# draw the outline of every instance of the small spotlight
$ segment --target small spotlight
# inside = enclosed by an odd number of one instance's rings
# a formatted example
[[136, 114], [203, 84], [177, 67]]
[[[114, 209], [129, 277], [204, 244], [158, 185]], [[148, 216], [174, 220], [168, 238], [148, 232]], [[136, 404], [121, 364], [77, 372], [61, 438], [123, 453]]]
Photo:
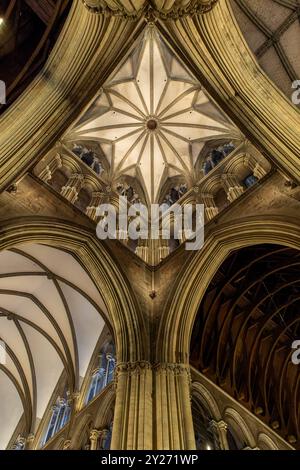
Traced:
[[208, 451], [211, 450], [211, 447], [208, 443], [207, 445], [207, 449]]
[[0, 17], [0, 26], [4, 23], [4, 19]]

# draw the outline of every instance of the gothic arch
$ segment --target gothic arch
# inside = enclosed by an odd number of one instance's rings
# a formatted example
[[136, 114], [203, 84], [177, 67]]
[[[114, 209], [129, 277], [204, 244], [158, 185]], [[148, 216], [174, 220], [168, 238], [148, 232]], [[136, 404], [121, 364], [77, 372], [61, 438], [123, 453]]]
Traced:
[[72, 436], [70, 446], [71, 449], [80, 449], [83, 443], [83, 440], [86, 434], [93, 426], [93, 417], [90, 413], [88, 414], [84, 414], [82, 418], [79, 421], [76, 426], [76, 428]]
[[115, 334], [118, 360], [123, 361], [136, 360], [147, 355], [149, 349], [145, 334], [145, 326], [131, 288], [105, 246], [96, 239], [93, 233], [80, 226], [46, 217], [29, 217], [21, 219], [3, 222], [0, 234], [0, 250], [11, 248], [21, 243], [44, 243], [71, 252], [81, 264], [86, 266], [97, 288], [102, 296], [108, 312], [106, 320], [112, 327]]
[[109, 428], [112, 421], [114, 411], [115, 393], [115, 388], [113, 384], [110, 384], [104, 391], [101, 397], [101, 402], [99, 403], [99, 407], [96, 415], [94, 421], [94, 425], [96, 429], [100, 429]]
[[278, 446], [275, 443], [268, 435], [264, 433], [261, 433], [258, 435], [257, 442], [259, 449], [264, 450], [279, 450]]
[[290, 217], [261, 216], [259, 217], [250, 217], [218, 226], [208, 234], [204, 247], [197, 252], [192, 254], [180, 273], [171, 292], [163, 314], [159, 330], [160, 343], [165, 346], [157, 351], [157, 360], [164, 362], [174, 362], [179, 361], [188, 364], [189, 356], [190, 339], [195, 318], [202, 298], [212, 278], [221, 264], [233, 250], [252, 245], [264, 243], [277, 244], [293, 248], [300, 249], [300, 228], [298, 220]]
[[255, 439], [251, 431], [245, 421], [241, 416], [235, 409], [231, 408], [227, 408], [224, 412], [224, 419], [226, 423], [230, 425], [235, 432], [237, 436], [241, 436], [249, 447], [254, 448], [256, 447]]
[[220, 421], [222, 418], [220, 410], [218, 405], [216, 401], [209, 391], [201, 384], [195, 381], [192, 385], [191, 394], [194, 399], [202, 404], [204, 408], [208, 410], [210, 413], [212, 418], [216, 421]]

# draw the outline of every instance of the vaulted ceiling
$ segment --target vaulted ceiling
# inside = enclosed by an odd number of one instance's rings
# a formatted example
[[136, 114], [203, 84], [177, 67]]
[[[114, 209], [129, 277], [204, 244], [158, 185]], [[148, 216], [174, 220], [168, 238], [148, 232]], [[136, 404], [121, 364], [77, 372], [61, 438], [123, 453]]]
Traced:
[[299, 0], [230, 0], [239, 25], [250, 47], [264, 71], [287, 96], [291, 101], [292, 90], [292, 82], [299, 79], [300, 75], [300, 57], [299, 53], [300, 33], [300, 5]]
[[105, 182], [112, 187], [124, 174], [137, 179], [144, 190], [146, 200], [151, 204], [159, 201], [160, 191], [167, 179], [176, 176], [181, 176], [190, 186], [199, 180], [201, 174], [195, 170], [200, 154], [207, 141], [241, 141], [242, 134], [213, 102], [200, 84], [172, 52], [163, 40], [154, 26], [150, 25], [128, 56], [120, 65], [100, 91], [96, 99], [90, 107], [64, 137], [63, 142], [67, 144], [87, 141], [98, 142], [109, 169]]
[[92, 354], [104, 326], [104, 321], [100, 312], [106, 312], [105, 306], [95, 286], [86, 271], [71, 254], [49, 246], [34, 244], [26, 244], [0, 253], [0, 340], [6, 344], [6, 359], [4, 364], [0, 364], [0, 415], [1, 419], [0, 438], [0, 449], [5, 448], [21, 417], [25, 412], [25, 422], [29, 431], [34, 429], [35, 421], [42, 418], [60, 376], [64, 370], [68, 380], [68, 388], [71, 393], [80, 382], [80, 377], [84, 377]]

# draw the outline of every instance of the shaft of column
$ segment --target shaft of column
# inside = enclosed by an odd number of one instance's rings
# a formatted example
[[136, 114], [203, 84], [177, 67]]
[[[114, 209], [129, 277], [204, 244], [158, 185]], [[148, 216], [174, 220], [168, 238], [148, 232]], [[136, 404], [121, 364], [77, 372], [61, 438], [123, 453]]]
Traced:
[[99, 437], [100, 437], [100, 431], [96, 429], [95, 429], [91, 431], [90, 436], [90, 450], [97, 450]]
[[189, 367], [179, 364], [161, 364], [155, 367], [155, 401], [156, 415], [155, 424], [157, 432], [157, 437], [156, 448], [164, 450], [192, 450], [196, 449], [191, 407], [190, 382], [190, 376]]
[[116, 400], [113, 430], [111, 448], [117, 450], [152, 450], [152, 375], [151, 366], [146, 360], [134, 363], [122, 363], [116, 366]]
[[227, 424], [223, 421], [219, 421], [217, 422], [213, 420], [210, 423], [211, 430], [213, 431], [213, 435], [217, 437], [218, 443], [219, 446], [221, 450], [229, 450], [229, 448], [227, 436]]
[[147, 450], [151, 449], [168, 450], [192, 450], [196, 449], [191, 407], [190, 384], [190, 376], [189, 367], [181, 364], [157, 364], [153, 366], [148, 361], [134, 363], [122, 363], [117, 366], [116, 375], [116, 400], [113, 431], [111, 448], [122, 450]]

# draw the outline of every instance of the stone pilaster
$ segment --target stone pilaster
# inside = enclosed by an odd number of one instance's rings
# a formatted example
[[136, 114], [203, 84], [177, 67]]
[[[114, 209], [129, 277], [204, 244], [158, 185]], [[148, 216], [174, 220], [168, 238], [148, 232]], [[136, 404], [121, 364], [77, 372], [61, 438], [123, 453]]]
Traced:
[[205, 210], [205, 214], [207, 218], [209, 221], [213, 219], [219, 212], [219, 210], [215, 202], [214, 197], [212, 194], [206, 193], [201, 193], [201, 199], [203, 202]]
[[104, 196], [104, 192], [98, 191], [100, 192], [93, 192], [91, 200], [86, 210], [86, 215], [95, 221], [97, 218], [97, 209], [99, 206], [103, 201]]
[[233, 174], [227, 174], [222, 176], [222, 181], [225, 191], [226, 191], [229, 202], [232, 202], [238, 198], [243, 194], [244, 190], [243, 186], [239, 183], [237, 176]]
[[84, 179], [84, 176], [81, 174], [73, 174], [69, 179], [65, 186], [62, 187], [61, 193], [66, 199], [72, 203], [74, 203], [77, 201], [79, 193], [82, 188]]
[[40, 172], [38, 175], [39, 178], [45, 182], [49, 182], [52, 178], [55, 171], [60, 168], [62, 167], [62, 160], [60, 155], [56, 154], [50, 161]]
[[248, 167], [253, 173], [254, 176], [259, 180], [263, 178], [267, 173], [267, 172], [254, 157], [250, 155], [246, 155], [244, 158], [244, 165]]
[[160, 239], [152, 239], [150, 238], [146, 240], [138, 239], [138, 245], [136, 249], [136, 254], [147, 263], [154, 266], [158, 265], [160, 262], [170, 254], [169, 241], [170, 240], [164, 239], [160, 236]]

